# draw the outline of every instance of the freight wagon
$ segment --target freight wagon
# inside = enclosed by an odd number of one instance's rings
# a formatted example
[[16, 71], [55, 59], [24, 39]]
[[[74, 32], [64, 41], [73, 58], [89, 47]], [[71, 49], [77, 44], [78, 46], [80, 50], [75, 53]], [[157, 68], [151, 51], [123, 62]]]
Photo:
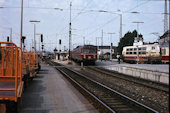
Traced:
[[0, 108], [2, 113], [6, 112], [10, 112], [15, 113], [18, 111], [23, 90], [23, 84], [24, 84], [22, 80], [22, 52], [21, 48], [17, 47], [14, 43], [8, 42], [0, 42], [0, 50], [1, 54], [0, 63]]
[[38, 54], [36, 52], [35, 56], [33, 52], [27, 52], [27, 51], [23, 49], [23, 50], [19, 47], [17, 47], [14, 43], [10, 42], [0, 42], [0, 113], [15, 113], [19, 112], [22, 99], [22, 95], [24, 88], [24, 86], [28, 86], [28, 81], [33, 79], [40, 69]]

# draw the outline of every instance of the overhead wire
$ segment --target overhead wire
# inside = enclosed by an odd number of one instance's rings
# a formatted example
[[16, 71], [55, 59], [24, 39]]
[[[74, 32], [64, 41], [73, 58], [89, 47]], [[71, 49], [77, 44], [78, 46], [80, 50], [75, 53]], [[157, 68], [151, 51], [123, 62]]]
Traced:
[[88, 6], [88, 5], [92, 3], [92, 0], [89, 1], [91, 2], [87, 2], [89, 3], [81, 10], [80, 11], [74, 18], [73, 16], [72, 22], [85, 10]]
[[[80, 9], [80, 11], [74, 18], [73, 16], [72, 22], [79, 16], [81, 12], [85, 10], [92, 1], [92, 0], [89, 2], [88, 3], [84, 8]], [[61, 31], [65, 30], [68, 26], [67, 24], [65, 27], [60, 30]], [[71, 9], [74, 10], [79, 10], [77, 9]], [[74, 1], [75, 0], [71, 1], [74, 2]]]

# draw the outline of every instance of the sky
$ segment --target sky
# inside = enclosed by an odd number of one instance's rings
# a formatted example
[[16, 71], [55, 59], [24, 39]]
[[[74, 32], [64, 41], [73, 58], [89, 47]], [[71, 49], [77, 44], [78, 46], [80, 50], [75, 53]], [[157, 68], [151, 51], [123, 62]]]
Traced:
[[[37, 48], [39, 48], [39, 43], [40, 35], [37, 34], [43, 34], [45, 50], [52, 51], [56, 48], [58, 49], [69, 49], [69, 33], [70, 11], [70, 1], [72, 4], [71, 10], [72, 34], [72, 48], [73, 48], [79, 45], [83, 45], [85, 39], [85, 44], [89, 44], [96, 45], [96, 38], [99, 46], [101, 44], [102, 30], [103, 32], [103, 45], [109, 45], [112, 41], [114, 46], [117, 46], [119, 41], [120, 23], [120, 14], [122, 14], [122, 36], [129, 31], [132, 31], [137, 28], [137, 24], [133, 23], [134, 21], [145, 22], [139, 25], [139, 31], [143, 36], [145, 42], [153, 42], [159, 39], [157, 35], [151, 34], [156, 32], [161, 36], [164, 32], [164, 15], [161, 13], [164, 13], [164, 0], [23, 0], [24, 7], [23, 12], [23, 36], [26, 36], [26, 46], [27, 50], [31, 49], [34, 36], [34, 24], [29, 22], [31, 20], [39, 20], [40, 22], [36, 24], [36, 36]], [[0, 41], [6, 41], [6, 37], [10, 35], [10, 31], [12, 27], [12, 41], [19, 46], [20, 41], [21, 11], [21, 0], [0, 0]], [[61, 39], [62, 43], [60, 47], [59, 43], [59, 39]], [[130, 13], [132, 12], [139, 12], [137, 13]], [[169, 2], [168, 4], [168, 10], [169, 8]], [[108, 33], [113, 33], [112, 35]]]

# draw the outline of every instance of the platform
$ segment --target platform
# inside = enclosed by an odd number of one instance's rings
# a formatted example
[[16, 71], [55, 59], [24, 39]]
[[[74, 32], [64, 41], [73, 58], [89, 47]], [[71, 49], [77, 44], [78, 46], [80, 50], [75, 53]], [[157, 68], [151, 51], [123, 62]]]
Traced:
[[41, 64], [41, 70], [33, 80], [31, 84], [29, 86], [25, 91], [23, 95], [23, 102], [22, 106], [21, 113], [98, 113], [94, 107], [86, 100], [84, 96], [77, 91], [54, 67], [45, 64]]
[[134, 76], [150, 80], [163, 83], [168, 84], [169, 84], [169, 65], [167, 64], [128, 64], [123, 62], [122, 61], [119, 65], [118, 62], [114, 61], [97, 61], [96, 64], [98, 66], [103, 67], [107, 69], [117, 71], [117, 72], [126, 74], [132, 76]]

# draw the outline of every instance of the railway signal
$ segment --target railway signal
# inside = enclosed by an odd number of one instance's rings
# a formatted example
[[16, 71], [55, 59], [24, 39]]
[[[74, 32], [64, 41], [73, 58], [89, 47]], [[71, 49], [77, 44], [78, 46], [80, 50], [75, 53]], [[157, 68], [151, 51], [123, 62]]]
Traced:
[[26, 38], [25, 36], [22, 36], [22, 41], [23, 45]]
[[41, 42], [43, 42], [43, 34], [41, 34]]
[[9, 42], [9, 35], [7, 38], [7, 42]]

